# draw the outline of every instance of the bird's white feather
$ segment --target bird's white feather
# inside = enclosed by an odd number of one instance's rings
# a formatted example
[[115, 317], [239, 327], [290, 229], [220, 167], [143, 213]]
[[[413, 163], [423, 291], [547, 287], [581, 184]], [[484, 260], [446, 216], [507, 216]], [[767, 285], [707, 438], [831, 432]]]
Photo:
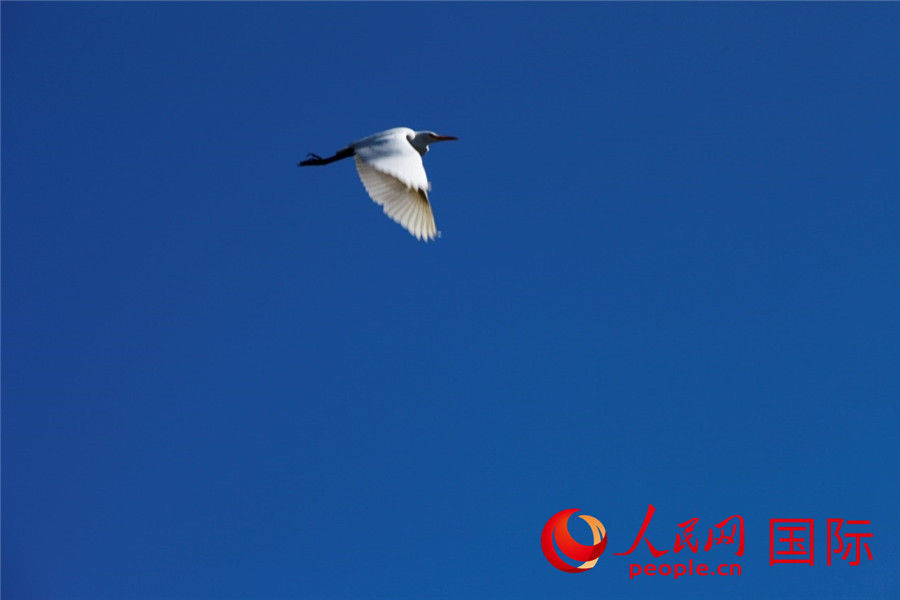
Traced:
[[425, 188], [411, 187], [397, 177], [374, 167], [357, 155], [356, 166], [361, 180], [372, 200], [381, 205], [385, 214], [403, 227], [418, 239], [427, 241], [435, 239], [438, 234], [433, 214]]
[[373, 201], [382, 206], [385, 214], [405, 228], [418, 239], [427, 241], [435, 238], [438, 234], [427, 193], [430, 187], [420, 154], [409, 142], [409, 135], [416, 132], [407, 128], [395, 128], [366, 138], [353, 144], [357, 169], [363, 184]]
[[415, 133], [412, 129], [404, 128], [395, 128], [368, 137], [352, 144], [356, 156], [367, 164], [380, 171], [398, 179], [409, 187], [428, 191], [430, 187], [420, 153], [410, 144], [409, 137]]

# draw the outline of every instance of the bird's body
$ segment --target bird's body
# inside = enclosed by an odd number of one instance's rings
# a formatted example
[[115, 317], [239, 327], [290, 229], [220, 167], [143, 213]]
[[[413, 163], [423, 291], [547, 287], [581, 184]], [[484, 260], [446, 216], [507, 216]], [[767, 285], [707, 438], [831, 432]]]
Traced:
[[451, 136], [441, 136], [429, 131], [416, 131], [402, 126], [374, 134], [349, 145], [331, 157], [323, 158], [313, 155], [308, 159], [300, 162], [298, 166], [318, 166], [354, 156], [358, 173], [363, 184], [372, 200], [379, 204], [390, 218], [402, 226], [418, 239], [426, 241], [433, 240], [439, 235], [428, 196], [430, 186], [421, 157], [428, 152], [428, 145], [439, 141], [456, 140]]

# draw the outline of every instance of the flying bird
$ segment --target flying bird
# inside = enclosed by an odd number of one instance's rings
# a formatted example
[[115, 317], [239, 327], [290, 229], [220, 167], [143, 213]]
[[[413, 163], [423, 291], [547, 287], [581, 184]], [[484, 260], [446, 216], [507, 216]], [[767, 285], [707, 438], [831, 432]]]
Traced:
[[440, 135], [430, 131], [417, 131], [404, 127], [398, 127], [374, 134], [351, 144], [326, 159], [314, 154], [309, 154], [307, 159], [299, 162], [297, 166], [320, 166], [353, 156], [359, 176], [367, 192], [374, 202], [381, 205], [385, 214], [403, 227], [419, 240], [430, 241], [439, 235], [428, 196], [430, 186], [421, 158], [429, 151], [429, 145], [435, 142], [457, 140], [457, 137]]

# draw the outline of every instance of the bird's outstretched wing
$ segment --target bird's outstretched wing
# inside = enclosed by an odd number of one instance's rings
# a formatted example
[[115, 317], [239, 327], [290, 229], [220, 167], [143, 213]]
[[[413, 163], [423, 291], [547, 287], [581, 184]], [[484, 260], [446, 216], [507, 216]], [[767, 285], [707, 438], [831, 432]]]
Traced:
[[390, 136], [355, 146], [355, 159], [357, 170], [364, 186], [372, 199], [383, 208], [384, 213], [407, 230], [418, 239], [428, 241], [436, 238], [438, 233], [427, 193], [429, 185], [421, 157], [403, 136]]

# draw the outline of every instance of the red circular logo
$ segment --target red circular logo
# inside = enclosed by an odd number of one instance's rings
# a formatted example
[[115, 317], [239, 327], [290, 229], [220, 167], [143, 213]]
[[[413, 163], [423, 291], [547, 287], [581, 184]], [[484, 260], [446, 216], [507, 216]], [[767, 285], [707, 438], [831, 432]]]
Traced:
[[[543, 529], [541, 536], [541, 545], [543, 553], [551, 565], [562, 571], [570, 573], [580, 573], [591, 569], [605, 550], [607, 543], [606, 529], [602, 523], [594, 517], [589, 515], [578, 515], [590, 526], [593, 536], [593, 545], [584, 545], [576, 542], [569, 533], [567, 524], [569, 516], [581, 510], [576, 508], [563, 510], [552, 516], [547, 522]], [[554, 540], [559, 551], [568, 558], [574, 561], [582, 561], [581, 565], [573, 566], [562, 560], [554, 547]]]

